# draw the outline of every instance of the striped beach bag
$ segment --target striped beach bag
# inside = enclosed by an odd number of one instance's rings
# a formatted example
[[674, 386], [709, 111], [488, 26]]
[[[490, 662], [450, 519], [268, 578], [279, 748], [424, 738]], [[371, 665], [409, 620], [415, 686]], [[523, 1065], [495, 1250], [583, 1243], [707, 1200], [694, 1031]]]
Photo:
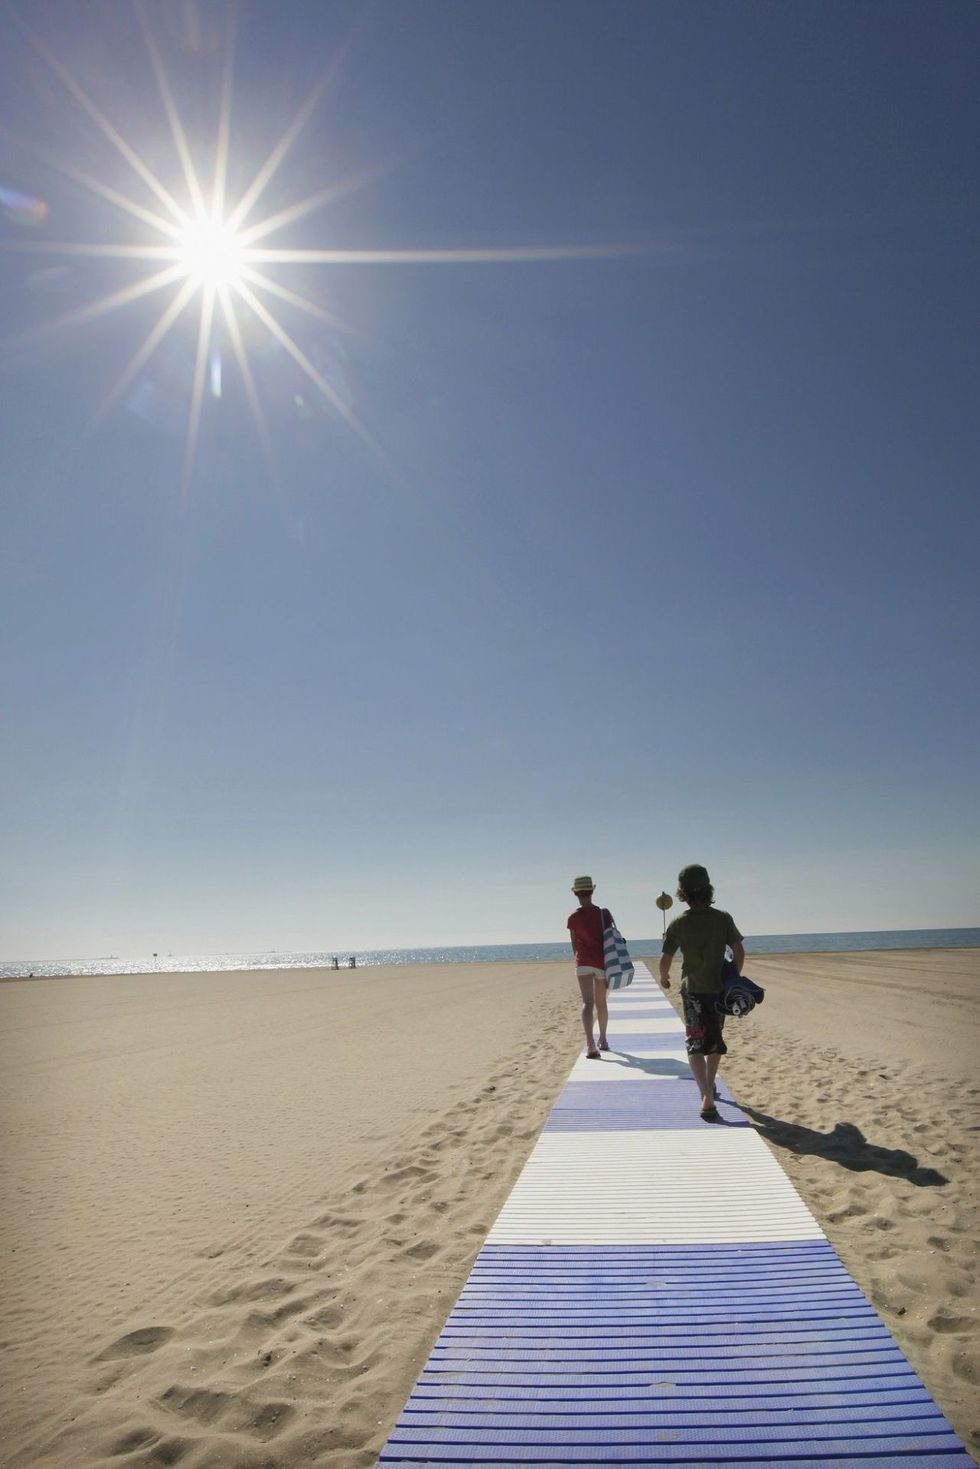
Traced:
[[[634, 967], [625, 940], [615, 925], [611, 922], [603, 927], [603, 952], [607, 987], [611, 990], [625, 987], [631, 984], [634, 976]], [[604, 920], [604, 910], [600, 910], [600, 913]]]

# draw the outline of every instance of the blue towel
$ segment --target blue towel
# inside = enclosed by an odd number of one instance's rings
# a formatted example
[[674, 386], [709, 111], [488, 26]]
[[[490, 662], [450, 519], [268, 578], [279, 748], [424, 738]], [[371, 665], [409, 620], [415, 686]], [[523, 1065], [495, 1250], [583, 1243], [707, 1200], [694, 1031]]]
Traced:
[[742, 1018], [765, 999], [765, 991], [746, 976], [740, 974], [733, 960], [726, 958], [723, 965], [722, 976], [722, 992], [715, 1001], [715, 1010], [722, 1014]]

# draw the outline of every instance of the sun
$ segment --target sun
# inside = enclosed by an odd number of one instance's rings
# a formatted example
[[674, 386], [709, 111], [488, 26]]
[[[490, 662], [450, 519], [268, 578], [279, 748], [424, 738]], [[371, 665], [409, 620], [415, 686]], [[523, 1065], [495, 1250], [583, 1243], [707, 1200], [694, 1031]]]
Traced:
[[176, 241], [174, 253], [175, 263], [181, 267], [187, 279], [203, 289], [214, 291], [236, 289], [241, 285], [247, 261], [246, 248], [242, 234], [224, 218], [202, 214], [189, 220], [180, 231]]
[[[73, 329], [156, 295], [167, 293], [157, 319], [134, 349], [94, 415], [93, 427], [125, 396], [161, 345], [186, 314], [197, 316], [196, 347], [189, 391], [180, 495], [188, 494], [208, 381], [221, 380], [219, 337], [229, 344], [271, 476], [278, 480], [272, 438], [246, 346], [260, 328], [279, 344], [339, 418], [377, 454], [382, 452], [364, 422], [279, 318], [284, 306], [334, 330], [346, 328], [330, 310], [279, 279], [279, 271], [320, 267], [473, 265], [594, 259], [643, 252], [643, 247], [598, 244], [444, 248], [298, 248], [275, 243], [281, 231], [326, 207], [340, 194], [362, 185], [364, 177], [333, 182], [268, 214], [259, 214], [256, 207], [309, 121], [334, 72], [329, 63], [241, 195], [228, 198], [236, 12], [230, 3], [225, 14], [217, 129], [209, 167], [194, 161], [206, 144], [188, 138], [145, 6], [137, 0], [137, 14], [182, 178], [175, 193], [149, 165], [47, 43], [21, 16], [17, 22], [22, 34], [135, 177], [136, 197], [115, 183], [37, 145], [32, 151], [94, 196], [140, 224], [140, 236], [127, 240], [0, 240], [0, 251], [26, 252], [33, 255], [143, 263], [144, 275], [1, 343], [0, 349]], [[40, 224], [47, 219], [47, 208], [38, 200]]]

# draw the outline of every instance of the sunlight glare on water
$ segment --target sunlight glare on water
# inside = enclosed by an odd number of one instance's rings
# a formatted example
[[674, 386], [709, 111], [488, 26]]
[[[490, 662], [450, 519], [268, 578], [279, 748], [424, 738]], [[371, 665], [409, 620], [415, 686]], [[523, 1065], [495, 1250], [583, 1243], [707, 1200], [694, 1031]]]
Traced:
[[[97, 959], [0, 961], [0, 981], [26, 977], [40, 978], [102, 974], [205, 973], [262, 969], [333, 969], [334, 956], [345, 971], [351, 950], [343, 946], [331, 951], [272, 951], [230, 954], [166, 954], [128, 958], [112, 955]], [[980, 928], [956, 928], [746, 936], [747, 965], [757, 954], [844, 953], [880, 950], [966, 948], [980, 948]], [[572, 962], [568, 942], [355, 950], [358, 970], [384, 965], [511, 963]], [[634, 956], [654, 956], [660, 953], [661, 939], [629, 937]]]

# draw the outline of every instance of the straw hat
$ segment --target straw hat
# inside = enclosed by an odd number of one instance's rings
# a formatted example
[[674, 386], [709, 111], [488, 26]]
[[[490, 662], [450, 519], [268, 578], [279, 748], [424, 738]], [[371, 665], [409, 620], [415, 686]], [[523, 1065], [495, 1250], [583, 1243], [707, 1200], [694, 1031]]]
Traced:
[[590, 892], [594, 890], [595, 885], [591, 877], [587, 875], [575, 876], [572, 887], [573, 892], [577, 893], [584, 892]]

